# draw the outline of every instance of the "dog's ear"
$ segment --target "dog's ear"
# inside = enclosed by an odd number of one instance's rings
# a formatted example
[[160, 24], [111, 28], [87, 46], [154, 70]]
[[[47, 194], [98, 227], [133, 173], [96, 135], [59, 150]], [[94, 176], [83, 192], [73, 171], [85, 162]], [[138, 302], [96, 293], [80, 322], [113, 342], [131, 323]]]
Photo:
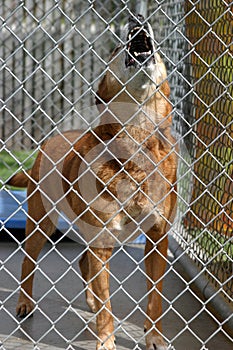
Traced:
[[[105, 107], [104, 104], [109, 102], [122, 88], [122, 87], [118, 81], [114, 79], [114, 86], [111, 81], [111, 77], [113, 77], [111, 73], [111, 70], [107, 70], [104, 76], [100, 82], [98, 88], [98, 90], [96, 94], [96, 98], [95, 100], [97, 107], [100, 112], [102, 112]], [[110, 56], [109, 61], [112, 62], [114, 58], [121, 49], [121, 45], [118, 45], [113, 51], [111, 55]]]
[[168, 82], [167, 79], [161, 84], [161, 85], [160, 89], [163, 94], [166, 98], [169, 98], [170, 94], [170, 87]]
[[105, 74], [104, 76], [99, 84], [97, 93], [96, 94], [95, 102], [97, 107], [99, 111], [99, 112], [103, 112], [104, 108], [105, 108], [104, 103], [106, 103], [111, 99], [106, 97], [108, 97], [108, 93], [107, 80], [106, 82], [107, 78]]

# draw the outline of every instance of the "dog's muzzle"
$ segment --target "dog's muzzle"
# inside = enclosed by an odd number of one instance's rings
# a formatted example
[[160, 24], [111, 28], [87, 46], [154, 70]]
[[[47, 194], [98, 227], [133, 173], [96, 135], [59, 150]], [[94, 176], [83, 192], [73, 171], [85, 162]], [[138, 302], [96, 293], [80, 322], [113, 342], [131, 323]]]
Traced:
[[154, 50], [153, 39], [150, 32], [148, 24], [141, 24], [144, 20], [143, 16], [139, 15], [138, 14], [137, 18], [133, 17], [130, 17], [128, 25], [128, 31], [126, 47], [126, 54], [125, 63], [126, 67], [129, 67], [147, 66], [152, 63], [155, 63]]

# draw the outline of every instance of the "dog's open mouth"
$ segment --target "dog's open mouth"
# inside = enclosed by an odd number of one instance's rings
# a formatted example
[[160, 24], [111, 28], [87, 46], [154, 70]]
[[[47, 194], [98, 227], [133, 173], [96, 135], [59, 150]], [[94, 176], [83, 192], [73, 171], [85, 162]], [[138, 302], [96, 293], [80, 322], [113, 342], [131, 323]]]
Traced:
[[154, 52], [152, 41], [152, 39], [149, 33], [147, 26], [143, 26], [136, 24], [137, 25], [130, 29], [127, 37], [126, 54], [125, 64], [127, 68], [131, 66], [137, 67], [139, 65], [143, 65], [147, 66], [151, 62], [155, 63]]

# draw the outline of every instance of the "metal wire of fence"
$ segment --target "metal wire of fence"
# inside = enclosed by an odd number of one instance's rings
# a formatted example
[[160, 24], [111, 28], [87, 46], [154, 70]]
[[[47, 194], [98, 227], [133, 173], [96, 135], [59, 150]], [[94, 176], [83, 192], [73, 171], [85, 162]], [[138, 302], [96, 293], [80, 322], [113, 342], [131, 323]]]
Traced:
[[232, 123], [232, 69], [232, 32], [230, 28], [232, 23], [232, 9], [229, 2], [223, 2], [216, 1], [213, 6], [212, 2], [199, 3], [194, 11], [191, 5], [187, 3], [186, 32], [187, 37], [190, 41], [190, 61], [189, 78], [193, 88], [193, 92], [191, 100], [190, 113], [194, 119], [192, 124], [193, 130], [192, 145], [194, 150], [192, 161], [194, 178], [192, 196], [189, 210], [183, 222], [187, 232], [186, 240], [193, 246], [197, 256], [202, 256], [202, 263], [207, 265], [209, 276], [217, 286], [223, 288], [230, 299], [232, 295], [232, 241]]
[[[130, 13], [142, 9], [146, 14], [155, 32], [155, 42], [160, 54], [168, 69], [168, 79], [171, 89], [171, 101], [173, 109], [173, 133], [180, 144], [178, 174], [178, 213], [171, 231], [179, 244], [190, 256], [216, 289], [216, 293], [224, 296], [227, 302], [232, 302], [232, 273], [233, 247], [232, 242], [233, 214], [233, 155], [232, 140], [233, 130], [232, 117], [233, 113], [232, 106], [233, 87], [232, 58], [232, 5], [230, 0], [184, 1], [180, 0], [150, 1], [81, 1], [61, 0], [26, 1], [3, 0], [0, 12], [0, 27], [2, 43], [0, 47], [1, 72], [0, 93], [1, 108], [0, 125], [0, 171], [1, 191], [7, 190], [5, 183], [12, 174], [23, 168], [29, 167], [42, 143], [50, 136], [57, 132], [80, 128], [90, 128], [99, 116], [93, 110], [99, 81], [107, 70], [110, 52], [120, 43], [120, 31]], [[3, 264], [3, 270], [11, 274], [7, 266], [8, 257]], [[123, 331], [133, 338], [133, 331], [126, 327]], [[225, 322], [216, 321], [217, 329], [222, 329]], [[1, 230], [7, 230], [7, 217], [2, 224]], [[52, 328], [54, 324], [43, 312], [46, 319]], [[132, 302], [139, 308], [137, 300], [132, 297]], [[194, 334], [201, 344], [205, 346], [197, 334]], [[27, 329], [23, 329], [24, 336], [28, 337]], [[39, 273], [47, 275], [39, 266]], [[171, 344], [179, 335], [174, 334]], [[21, 243], [16, 251], [21, 250]], [[141, 271], [141, 266], [134, 267]], [[16, 328], [21, 326], [19, 321]], [[84, 320], [86, 328], [88, 323]]]

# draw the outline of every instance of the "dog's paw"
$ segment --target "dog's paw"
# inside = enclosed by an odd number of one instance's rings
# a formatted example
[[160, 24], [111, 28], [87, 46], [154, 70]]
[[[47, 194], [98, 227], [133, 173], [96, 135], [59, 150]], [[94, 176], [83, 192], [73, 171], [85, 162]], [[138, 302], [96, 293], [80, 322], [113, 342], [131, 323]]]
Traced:
[[[21, 318], [25, 317], [33, 311], [34, 307], [34, 306], [33, 302], [27, 299], [28, 300], [20, 301], [18, 303], [16, 309], [16, 315]], [[34, 314], [29, 315], [31, 316]]]
[[115, 339], [115, 338], [116, 337], [112, 336], [110, 337], [104, 341], [102, 342], [98, 341], [97, 343], [96, 350], [116, 350]]
[[152, 335], [148, 334], [146, 337], [146, 349], [149, 350], [168, 350], [168, 346], [167, 345], [164, 341], [162, 337], [157, 335]]

